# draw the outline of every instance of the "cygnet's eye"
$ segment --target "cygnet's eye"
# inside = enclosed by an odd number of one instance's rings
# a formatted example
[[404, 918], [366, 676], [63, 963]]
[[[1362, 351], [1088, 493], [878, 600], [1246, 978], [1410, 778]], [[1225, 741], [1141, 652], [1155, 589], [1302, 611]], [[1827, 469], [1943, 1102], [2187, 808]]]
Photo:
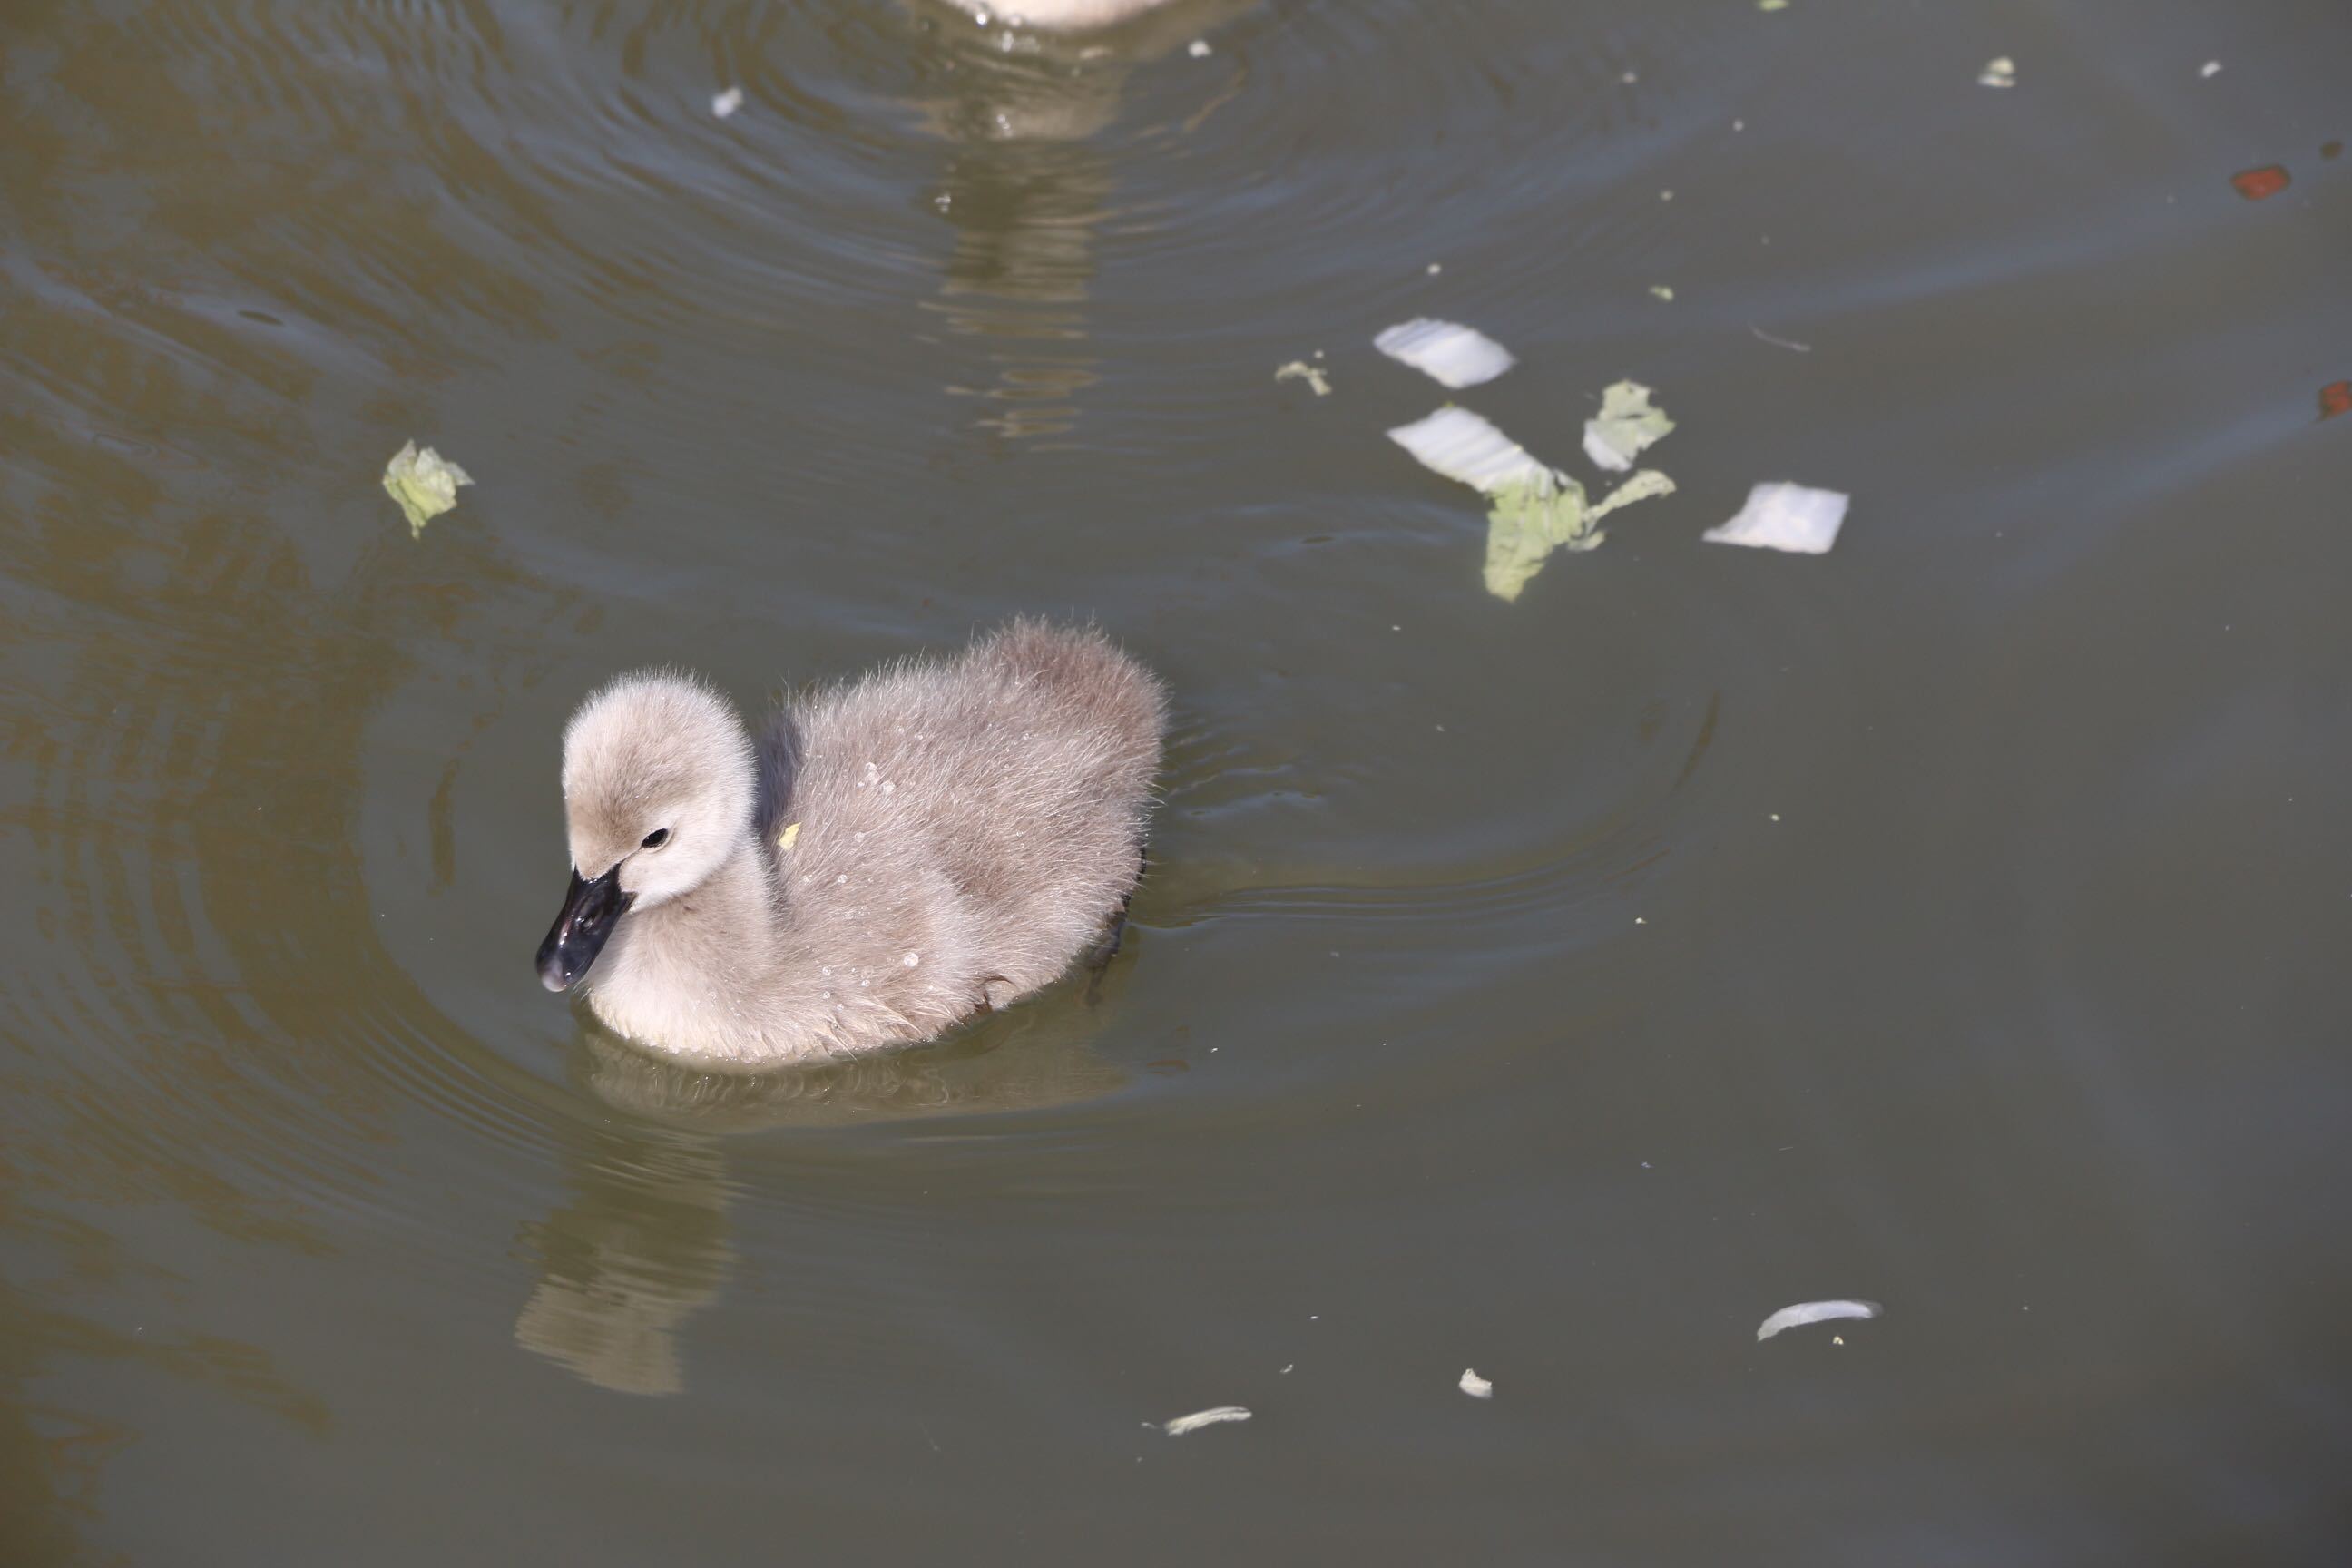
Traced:
[[658, 849], [667, 843], [670, 836], [669, 830], [666, 828], [657, 828], [645, 837], [642, 842], [642, 847], [646, 849]]

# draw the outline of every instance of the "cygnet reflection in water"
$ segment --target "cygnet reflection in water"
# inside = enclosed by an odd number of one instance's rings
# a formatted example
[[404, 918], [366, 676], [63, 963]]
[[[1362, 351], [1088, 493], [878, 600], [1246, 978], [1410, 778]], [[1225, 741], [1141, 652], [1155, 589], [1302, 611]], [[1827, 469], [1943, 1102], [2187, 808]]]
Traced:
[[739, 1258], [729, 1234], [726, 1137], [789, 1129], [826, 1129], [948, 1116], [981, 1117], [1069, 1106], [1106, 1097], [1128, 1086], [1129, 1074], [1092, 1051], [1097, 1009], [1077, 1001], [997, 1016], [934, 1046], [764, 1074], [706, 1073], [651, 1056], [591, 1024], [574, 1042], [568, 1068], [576, 1087], [630, 1121], [621, 1128], [581, 1126], [579, 1142], [564, 1155], [572, 1198], [522, 1235], [541, 1274], [515, 1323], [516, 1342], [590, 1383], [617, 1393], [660, 1395], [682, 1393], [688, 1378], [680, 1335], [689, 1317], [719, 1296]]
[[652, 1055], [593, 1025], [583, 1029], [574, 1075], [604, 1104], [672, 1130], [709, 1135], [861, 1125], [949, 1115], [989, 1115], [1063, 1106], [1101, 1098], [1126, 1087], [1129, 1076], [1092, 1050], [1100, 1015], [1096, 1005], [1072, 999], [992, 1016], [935, 1044], [760, 1073], [708, 1071]]
[[598, 1385], [620, 1393], [660, 1395], [682, 1392], [686, 1378], [676, 1331], [686, 1319], [717, 1296], [733, 1270], [736, 1256], [728, 1237], [723, 1162], [718, 1146], [708, 1140], [651, 1130], [644, 1137], [605, 1138], [569, 1157], [574, 1200], [523, 1231], [522, 1248], [536, 1257], [541, 1275], [515, 1325], [516, 1342]]

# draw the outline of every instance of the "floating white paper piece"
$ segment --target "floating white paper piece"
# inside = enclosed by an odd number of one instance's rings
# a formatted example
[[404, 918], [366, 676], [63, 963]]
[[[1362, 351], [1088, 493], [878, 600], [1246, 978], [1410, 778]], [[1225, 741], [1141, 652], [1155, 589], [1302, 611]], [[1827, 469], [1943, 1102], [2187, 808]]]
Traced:
[[1459, 1380], [1459, 1386], [1465, 1394], [1481, 1400], [1491, 1399], [1494, 1386], [1490, 1381], [1480, 1376], [1474, 1370], [1465, 1368]]
[[1539, 479], [1556, 479], [1554, 472], [1483, 417], [1465, 409], [1449, 405], [1412, 424], [1391, 429], [1387, 435], [1431, 470], [1491, 494]]
[[1449, 388], [1460, 389], [1487, 382], [1509, 370], [1517, 361], [1508, 350], [1474, 329], [1424, 317], [1388, 328], [1374, 338], [1375, 348], [1391, 358], [1422, 371]]
[[1756, 1332], [1759, 1342], [1788, 1329], [1830, 1321], [1875, 1319], [1885, 1310], [1879, 1303], [1859, 1300], [1831, 1300], [1802, 1303], [1781, 1309], [1766, 1319]]
[[1783, 482], [1756, 484], [1741, 511], [1727, 522], [1703, 534], [1706, 542], [1816, 554], [1826, 553], [1836, 541], [1851, 499], [1846, 494]]
[[719, 119], [728, 118], [740, 110], [744, 101], [744, 92], [738, 87], [730, 87], [713, 96], [711, 102], [712, 112]]
[[2014, 60], [2007, 57], [1999, 57], [1988, 62], [1978, 79], [1979, 85], [1996, 89], [2011, 89], [2016, 83], [2016, 68]]
[[1228, 1405], [1211, 1408], [1173, 1419], [1164, 1424], [1163, 1430], [1170, 1436], [1181, 1436], [1206, 1426], [1223, 1423], [1246, 1421], [1252, 1418], [1252, 1414], [1247, 1408], [1235, 1405]]

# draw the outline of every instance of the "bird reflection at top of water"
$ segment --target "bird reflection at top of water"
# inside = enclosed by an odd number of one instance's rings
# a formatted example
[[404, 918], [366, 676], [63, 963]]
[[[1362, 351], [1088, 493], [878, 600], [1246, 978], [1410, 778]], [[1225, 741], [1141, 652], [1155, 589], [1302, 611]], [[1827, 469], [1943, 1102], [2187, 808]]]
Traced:
[[[1115, 161], [1102, 136], [1117, 121], [1129, 79], [1138, 69], [1180, 50], [1255, 0], [1164, 0], [1118, 26], [1060, 32], [1009, 25], [1007, 9], [909, 0], [938, 38], [947, 89], [915, 102], [923, 128], [950, 146], [930, 204], [955, 231], [936, 309], [952, 334], [993, 340], [994, 384], [950, 387], [951, 393], [987, 400], [980, 426], [1010, 440], [1066, 435], [1076, 426], [1077, 395], [1098, 380], [1095, 358], [1080, 347], [1088, 337], [1084, 305], [1096, 268], [1097, 232], [1114, 210]], [[1085, 0], [1057, 8], [1081, 23], [1133, 9], [1132, 0]]]

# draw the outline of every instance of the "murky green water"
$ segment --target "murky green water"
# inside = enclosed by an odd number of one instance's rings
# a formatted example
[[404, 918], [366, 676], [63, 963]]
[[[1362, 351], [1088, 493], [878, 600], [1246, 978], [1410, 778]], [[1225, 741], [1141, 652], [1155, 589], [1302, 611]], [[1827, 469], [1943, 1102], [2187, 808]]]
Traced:
[[[2350, 420], [2317, 420], [2319, 389], [2352, 374], [2352, 17], [2336, 0], [1793, 1], [1283, 0], [1190, 6], [1086, 55], [891, 4], [17, 4], [0, 25], [0, 1557], [8, 1563], [1300, 1562], [2027, 1565], [2343, 1562], [2352, 1406], [2343, 947], [2352, 932]], [[565, 869], [554, 781], [560, 722], [590, 684], [633, 663], [691, 662], [749, 702], [1031, 610], [1094, 614], [1173, 683], [1179, 727], [1131, 946], [1110, 973], [908, 1058], [743, 1084], [672, 1074], [589, 1032], [530, 969]], [[1683, 423], [1654, 456], [1681, 483], [1502, 605], [1480, 587], [1481, 508], [1381, 438], [1448, 395], [1370, 348], [1376, 330], [1423, 313], [1475, 322], [1523, 363], [1461, 400], [1563, 463], [1600, 386], [1638, 377]], [[1701, 545], [1757, 480], [1789, 477], [1854, 495], [1839, 548], [1817, 560]], [[408, 438], [436, 444], [480, 482], [415, 541], [375, 481]], [[1776, 1307], [1847, 1294], [1885, 1302], [1883, 1320], [1753, 1339]], [[1255, 1418], [1172, 1439], [1146, 1425], [1226, 1403]], [[2292, 184], [2256, 203], [2230, 176], [2276, 163]], [[1321, 350], [1331, 396], [1272, 373]]]

